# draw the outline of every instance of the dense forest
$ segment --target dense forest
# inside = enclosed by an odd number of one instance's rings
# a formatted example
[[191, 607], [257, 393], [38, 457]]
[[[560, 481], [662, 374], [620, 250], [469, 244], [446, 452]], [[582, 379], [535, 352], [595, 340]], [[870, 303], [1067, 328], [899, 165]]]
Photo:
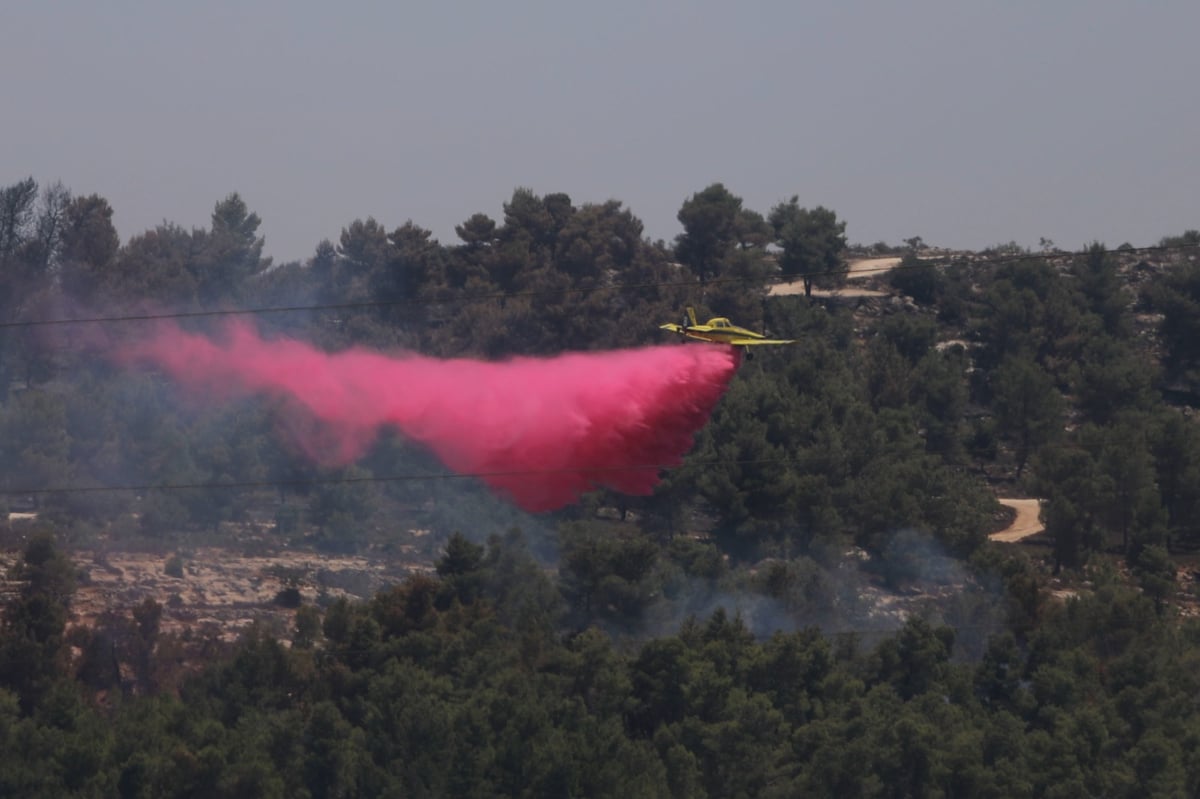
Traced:
[[[851, 246], [835, 211], [787, 200], [760, 214], [719, 183], [683, 200], [675, 242], [651, 241], [622, 202], [575, 205], [568, 195], [514, 190], [501, 220], [471, 214], [445, 245], [417, 224], [354, 220], [303, 263], [271, 263], [257, 217], [235, 193], [216, 203], [209, 228], [187, 230], [169, 222], [120, 242], [107, 200], [26, 179], [0, 192], [0, 509], [37, 513], [0, 529], [17, 558], [0, 628], [0, 794], [19, 796], [1188, 796], [1200, 794], [1200, 634], [1191, 574], [1200, 537], [1200, 430], [1192, 413], [1200, 388], [1200, 233], [1189, 231], [1142, 250], [1093, 243], [1077, 253], [1003, 245], [981, 253], [938, 253], [915, 237], [900, 245]], [[334, 352], [351, 347], [490, 359], [659, 344], [684, 305], [798, 341], [745, 362], [688, 456], [647, 498], [597, 491], [561, 512], [523, 515], [472, 479], [421, 479], [442, 469], [421, 446], [389, 434], [351, 467], [319, 468], [288, 444], [279, 403], [254, 397], [196, 406], [158, 372], [131, 372], [95, 354], [111, 341], [150, 335], [165, 315], [200, 333], [248, 316], [266, 337], [294, 337]], [[67, 554], [99, 545], [186, 554], [200, 544], [394, 556], [418, 531], [433, 567], [364, 600], [298, 601], [288, 630], [254, 626], [233, 645], [198, 631], [163, 632], [163, 607], [152, 599], [84, 626], [70, 622], [72, 595], [89, 577]], [[904, 258], [876, 282], [891, 296], [855, 302], [819, 291], [843, 282], [849, 258], [870, 253]], [[1017, 547], [987, 540], [1006, 520], [996, 496], [1042, 498], [1043, 543]], [[949, 588], [902, 616], [879, 617], [866, 589], [916, 593]], [[802, 294], [772, 293], [779, 281], [801, 281]]]

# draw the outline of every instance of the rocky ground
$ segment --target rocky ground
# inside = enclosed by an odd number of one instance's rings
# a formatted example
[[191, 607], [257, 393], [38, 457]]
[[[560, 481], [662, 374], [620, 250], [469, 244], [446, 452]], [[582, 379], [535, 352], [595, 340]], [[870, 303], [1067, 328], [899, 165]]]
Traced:
[[[161, 629], [166, 632], [217, 630], [223, 640], [233, 640], [251, 622], [261, 621], [276, 629], [289, 630], [297, 602], [325, 604], [340, 597], [365, 598], [413, 573], [432, 570], [432, 563], [377, 560], [362, 556], [341, 556], [310, 552], [285, 552], [264, 556], [245, 556], [230, 549], [199, 549], [182, 556], [136, 552], [77, 551], [71, 554], [80, 569], [80, 584], [72, 603], [71, 625], [91, 625], [104, 612], [125, 613], [148, 597], [163, 605]], [[8, 595], [17, 588], [5, 579], [20, 553], [0, 552], [0, 593]]]
[[[298, 603], [326, 605], [338, 598], [364, 599], [414, 573], [429, 572], [434, 568], [430, 558], [411, 545], [385, 556], [335, 555], [307, 550], [248, 555], [231, 548], [201, 548], [178, 554], [95, 550], [81, 550], [70, 553], [80, 570], [79, 585], [71, 606], [71, 625], [92, 626], [103, 613], [126, 615], [147, 597], [162, 605], [161, 631], [179, 634], [186, 629], [231, 641], [256, 620], [287, 639]], [[897, 626], [918, 605], [945, 599], [961, 588], [960, 580], [897, 593], [862, 582], [854, 603], [870, 610], [869, 617], [884, 627]], [[1026, 501], [1009, 528], [992, 537], [1034, 532], [1037, 501]], [[17, 585], [8, 578], [21, 550], [0, 551], [0, 602], [15, 593]]]

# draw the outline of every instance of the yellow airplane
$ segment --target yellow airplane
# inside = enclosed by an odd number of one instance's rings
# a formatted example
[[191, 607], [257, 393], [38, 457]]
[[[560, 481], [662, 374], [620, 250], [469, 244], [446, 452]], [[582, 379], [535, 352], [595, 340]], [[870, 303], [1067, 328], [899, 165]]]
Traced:
[[[747, 347], [759, 345], [781, 345], [795, 343], [795, 340], [786, 340], [770, 339], [761, 334], [732, 324], [728, 318], [720, 317], [711, 319], [703, 325], [698, 324], [694, 308], [688, 306], [682, 324], [668, 323], [659, 326], [662, 329], [677, 333], [685, 337], [708, 342], [728, 344], [737, 347]], [[751, 352], [747, 349], [747, 358]]]

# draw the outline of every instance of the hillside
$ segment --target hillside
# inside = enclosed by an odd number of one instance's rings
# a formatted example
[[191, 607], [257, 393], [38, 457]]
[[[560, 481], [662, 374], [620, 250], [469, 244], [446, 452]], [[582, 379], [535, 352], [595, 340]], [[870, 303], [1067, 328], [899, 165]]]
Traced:
[[[304, 263], [275, 265], [263, 258], [257, 218], [235, 194], [216, 204], [211, 229], [158, 228], [118, 242], [103, 198], [66, 198], [61, 233], [30, 207], [5, 258], [0, 376], [0, 485], [6, 496], [0, 682], [0, 794], [61, 795], [885, 795], [1061, 795], [1190, 795], [1200, 787], [1196, 750], [1194, 553], [1200, 545], [1200, 432], [1190, 406], [1200, 377], [1200, 269], [1191, 232], [1154, 248], [1031, 253], [1009, 246], [978, 253], [848, 246], [837, 214], [788, 201], [761, 215], [716, 183], [683, 203], [684, 232], [672, 245], [643, 239], [639, 220], [618, 202], [577, 206], [565, 195], [516, 190], [499, 220], [472, 214], [446, 245], [418, 226], [357, 219]], [[746, 359], [722, 347], [675, 341], [658, 327], [686, 307], [796, 341]]]

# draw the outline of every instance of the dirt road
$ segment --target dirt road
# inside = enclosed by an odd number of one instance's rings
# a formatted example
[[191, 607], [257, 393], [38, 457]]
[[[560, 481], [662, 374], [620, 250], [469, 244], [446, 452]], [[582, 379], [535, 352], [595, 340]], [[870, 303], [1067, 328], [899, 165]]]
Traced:
[[[849, 263], [847, 279], [852, 280], [870, 278], [886, 272], [900, 263], [902, 259], [898, 257], [876, 258], [860, 259]], [[865, 289], [846, 287], [832, 290], [814, 289], [812, 293], [815, 296], [840, 296], [844, 297], [863, 296], [887, 296], [887, 292], [876, 291]], [[776, 284], [771, 287], [770, 294], [776, 296], [803, 294], [804, 290], [803, 280]]]
[[902, 260], [899, 256], [878, 258], [860, 259], [849, 263], [847, 279], [864, 279], [879, 275], [899, 265]]
[[1016, 542], [1044, 530], [1044, 526], [1039, 519], [1040, 505], [1040, 500], [1034, 499], [999, 499], [1000, 504], [1016, 509], [1017, 514], [1012, 524], [1007, 528], [989, 536], [990, 540], [1002, 542]]

